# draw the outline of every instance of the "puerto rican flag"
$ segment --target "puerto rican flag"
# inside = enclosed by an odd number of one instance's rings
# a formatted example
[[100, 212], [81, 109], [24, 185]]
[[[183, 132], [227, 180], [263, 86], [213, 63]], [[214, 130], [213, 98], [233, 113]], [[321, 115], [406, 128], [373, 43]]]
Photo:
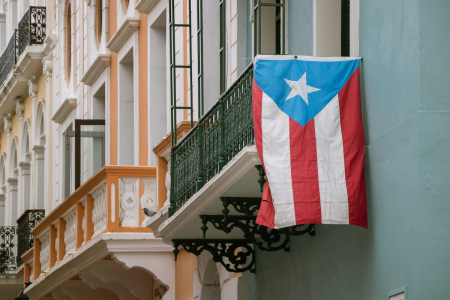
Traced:
[[264, 56], [256, 56], [254, 68], [253, 95], [253, 114], [256, 145], [267, 177], [263, 198], [256, 223], [272, 228], [280, 228], [303, 224], [351, 224], [367, 228], [367, 213], [365, 179], [363, 165], [365, 148], [361, 112], [359, 58], [339, 57], [335, 58], [296, 56]]

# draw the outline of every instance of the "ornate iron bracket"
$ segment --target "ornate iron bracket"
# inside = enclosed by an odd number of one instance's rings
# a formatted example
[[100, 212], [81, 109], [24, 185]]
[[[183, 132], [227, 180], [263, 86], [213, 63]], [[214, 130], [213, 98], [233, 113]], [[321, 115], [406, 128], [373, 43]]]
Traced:
[[260, 185], [260, 190], [262, 193], [264, 189], [264, 185], [266, 181], [265, 177], [265, 173], [264, 169], [262, 165], [255, 165], [256, 168], [259, 172], [259, 177], [258, 182]]
[[255, 217], [251, 216], [229, 216], [225, 222], [223, 215], [201, 215], [203, 225], [202, 228], [204, 238], [206, 237], [207, 223], [211, 223], [215, 229], [228, 233], [230, 233], [235, 228], [240, 229], [244, 234], [244, 238], [247, 243], [252, 243], [258, 246], [259, 249], [263, 251], [271, 251], [269, 252], [277, 251], [282, 249], [287, 252], [290, 252], [289, 243], [290, 242], [289, 235], [285, 231], [273, 229], [260, 225], [255, 223]]
[[178, 247], [181, 246], [188, 252], [198, 256], [205, 250], [211, 253], [214, 262], [218, 262], [222, 264], [228, 272], [234, 272], [238, 273], [248, 271], [255, 273], [255, 249], [245, 240], [234, 239], [226, 240], [216, 240], [212, 239], [208, 240], [204, 239], [173, 239], [175, 259], [176, 260], [179, 252]]
[[261, 198], [241, 197], [220, 197], [223, 204], [224, 209], [222, 211], [225, 222], [227, 219], [227, 217], [230, 211], [228, 208], [229, 205], [232, 205], [235, 210], [239, 213], [243, 214], [250, 217], [254, 216], [259, 209], [261, 201]]

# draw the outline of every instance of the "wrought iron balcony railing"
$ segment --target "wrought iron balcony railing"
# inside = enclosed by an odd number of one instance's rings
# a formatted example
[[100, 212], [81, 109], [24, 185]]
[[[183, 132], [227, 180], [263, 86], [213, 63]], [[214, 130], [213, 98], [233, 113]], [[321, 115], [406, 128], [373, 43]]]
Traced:
[[16, 225], [11, 227], [0, 227], [0, 275], [3, 275], [11, 271], [15, 271], [18, 266], [16, 262], [17, 252], [17, 233], [18, 231]]
[[18, 225], [18, 244], [17, 259], [17, 263], [19, 266], [23, 263], [21, 257], [24, 254], [30, 249], [32, 248], [34, 243], [34, 239], [31, 233], [31, 230], [44, 219], [45, 215], [45, 210], [26, 210], [22, 215], [17, 221]]
[[0, 88], [4, 83], [10, 73], [13, 69], [16, 63], [17, 53], [16, 53], [18, 42], [18, 32], [19, 31], [15, 30], [8, 44], [0, 57]]
[[172, 149], [171, 158], [171, 186], [169, 216], [173, 214], [189, 200], [201, 187], [213, 177], [246, 146], [254, 144], [254, 136], [252, 106], [252, 93], [253, 65], [250, 65], [227, 91], [223, 94], [212, 108], [204, 115], [187, 135]]
[[19, 23], [18, 29], [19, 33], [18, 50], [18, 57], [22, 54], [26, 47], [30, 45], [43, 44], [46, 37], [46, 8], [44, 7], [30, 6], [26, 13], [24, 15]]
[[2, 87], [8, 76], [15, 66], [20, 56], [29, 45], [36, 45], [43, 44], [46, 37], [46, 8], [44, 7], [31, 6], [24, 15], [18, 26], [19, 30], [15, 30], [8, 44], [0, 57], [0, 87]]

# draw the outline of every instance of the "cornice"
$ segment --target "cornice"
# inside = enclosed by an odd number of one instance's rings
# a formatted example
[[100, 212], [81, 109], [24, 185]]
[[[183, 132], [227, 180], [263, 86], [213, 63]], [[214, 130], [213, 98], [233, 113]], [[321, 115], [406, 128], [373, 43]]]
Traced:
[[159, 0], [140, 0], [136, 6], [135, 5], [135, 9], [141, 13], [148, 14], [156, 4]]
[[86, 72], [80, 81], [87, 85], [92, 86], [92, 85], [100, 75], [106, 67], [110, 65], [111, 58], [111, 54], [99, 54], [97, 58], [91, 65]]
[[67, 117], [76, 106], [77, 104], [77, 99], [75, 98], [66, 98], [66, 99], [55, 113], [52, 118], [53, 121], [58, 124], [62, 124]]
[[43, 53], [45, 56], [49, 56], [55, 47], [56, 45], [57, 40], [57, 36], [53, 34], [49, 34], [44, 41], [45, 45], [45, 48], [43, 49]]
[[125, 43], [128, 39], [132, 35], [134, 31], [138, 29], [140, 21], [140, 18], [136, 17], [128, 17], [119, 29], [114, 35], [111, 39], [106, 46], [106, 47], [112, 51], [117, 53]]

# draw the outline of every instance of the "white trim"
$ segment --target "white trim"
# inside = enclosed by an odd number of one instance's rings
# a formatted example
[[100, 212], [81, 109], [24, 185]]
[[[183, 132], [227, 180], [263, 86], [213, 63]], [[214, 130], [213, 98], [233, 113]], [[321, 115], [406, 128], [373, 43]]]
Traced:
[[290, 55], [257, 55], [254, 60], [255, 64], [258, 60], [292, 60], [297, 59], [295, 60], [312, 61], [344, 61], [348, 61], [361, 59], [361, 57], [322, 57], [310, 56]]

